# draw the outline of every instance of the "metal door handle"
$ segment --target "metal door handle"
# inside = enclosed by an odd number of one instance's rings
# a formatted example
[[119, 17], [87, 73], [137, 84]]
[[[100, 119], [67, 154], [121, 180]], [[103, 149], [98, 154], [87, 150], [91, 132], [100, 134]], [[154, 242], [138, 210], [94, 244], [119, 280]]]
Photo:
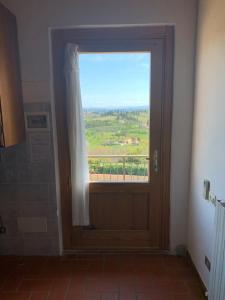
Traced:
[[67, 181], [67, 186], [69, 193], [71, 189], [71, 176], [68, 176]]
[[153, 156], [153, 169], [155, 173], [158, 173], [159, 169], [158, 160], [158, 150], [155, 150]]

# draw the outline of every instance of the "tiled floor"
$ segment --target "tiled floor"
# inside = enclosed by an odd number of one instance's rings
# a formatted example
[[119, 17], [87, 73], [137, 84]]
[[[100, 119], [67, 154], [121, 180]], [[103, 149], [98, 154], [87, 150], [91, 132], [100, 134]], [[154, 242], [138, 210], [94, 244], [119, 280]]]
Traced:
[[201, 286], [195, 273], [192, 268], [184, 258], [168, 256], [128, 255], [104, 255], [94, 256], [76, 256], [63, 258], [43, 257], [0, 257], [0, 300], [106, 300], [181, 300], [188, 300], [203, 299]]

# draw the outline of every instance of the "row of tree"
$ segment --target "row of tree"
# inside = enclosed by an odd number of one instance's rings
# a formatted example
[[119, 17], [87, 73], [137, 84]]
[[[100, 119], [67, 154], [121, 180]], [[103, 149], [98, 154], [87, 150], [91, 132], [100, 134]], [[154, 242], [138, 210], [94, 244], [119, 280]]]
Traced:
[[89, 172], [92, 174], [104, 174], [121, 175], [125, 174], [126, 175], [146, 176], [147, 176], [148, 173], [147, 166], [143, 164], [139, 164], [135, 165], [132, 163], [126, 162], [125, 168], [121, 162], [114, 163], [110, 163], [101, 161], [95, 161], [89, 160]]

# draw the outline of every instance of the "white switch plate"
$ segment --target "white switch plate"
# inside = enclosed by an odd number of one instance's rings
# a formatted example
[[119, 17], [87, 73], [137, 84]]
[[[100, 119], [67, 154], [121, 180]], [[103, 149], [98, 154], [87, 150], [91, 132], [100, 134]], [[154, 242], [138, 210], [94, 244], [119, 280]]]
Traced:
[[211, 192], [209, 194], [209, 200], [212, 204], [216, 205], [216, 203], [217, 199], [215, 194]]

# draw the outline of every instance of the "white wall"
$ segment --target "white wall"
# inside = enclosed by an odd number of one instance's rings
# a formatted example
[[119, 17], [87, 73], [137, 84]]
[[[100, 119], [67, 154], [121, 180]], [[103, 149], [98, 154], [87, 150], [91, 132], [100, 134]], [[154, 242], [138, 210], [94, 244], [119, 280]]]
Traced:
[[198, 41], [197, 55], [196, 96], [194, 120], [193, 155], [192, 163], [190, 205], [189, 222], [189, 250], [201, 276], [207, 286], [208, 286], [209, 273], [204, 264], [204, 256], [206, 255], [211, 259], [211, 253], [213, 234], [214, 209], [213, 205], [204, 200], [202, 196], [203, 192], [203, 180], [208, 178], [211, 182], [212, 191], [217, 195], [219, 199], [225, 199], [225, 0], [201, 0], [199, 10]]
[[197, 0], [91, 0], [18, 0], [2, 0], [15, 14], [18, 19], [19, 38], [21, 55], [24, 96], [26, 102], [50, 101], [49, 82], [50, 74], [48, 50], [49, 46], [48, 39], [48, 28], [54, 26], [87, 25], [128, 24], [176, 24], [175, 66], [173, 125], [172, 148], [171, 206], [171, 244], [172, 248], [179, 244], [186, 244], [187, 207], [189, 188], [189, 173], [192, 127], [193, 95], [193, 67], [195, 32], [197, 4]]

